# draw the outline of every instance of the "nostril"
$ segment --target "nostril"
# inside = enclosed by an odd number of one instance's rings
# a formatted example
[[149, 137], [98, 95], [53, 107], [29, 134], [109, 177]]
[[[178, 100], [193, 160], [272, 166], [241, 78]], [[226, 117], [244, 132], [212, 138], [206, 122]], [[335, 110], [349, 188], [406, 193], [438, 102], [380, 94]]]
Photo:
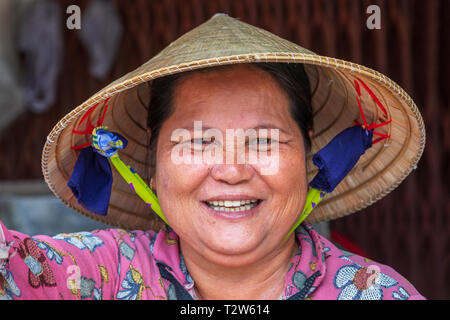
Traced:
[[215, 180], [224, 182], [230, 184], [235, 184], [250, 180], [254, 176], [254, 171], [252, 167], [246, 164], [218, 164], [213, 166], [210, 172], [210, 174]]

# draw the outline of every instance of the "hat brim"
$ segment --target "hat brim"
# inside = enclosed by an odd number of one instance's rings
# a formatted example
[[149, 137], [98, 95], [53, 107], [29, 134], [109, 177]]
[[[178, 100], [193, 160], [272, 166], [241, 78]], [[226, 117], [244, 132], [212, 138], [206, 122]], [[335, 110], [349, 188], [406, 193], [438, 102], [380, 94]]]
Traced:
[[[78, 204], [67, 184], [78, 156], [78, 152], [70, 147], [88, 142], [88, 136], [74, 134], [73, 129], [77, 128], [81, 119], [92, 106], [99, 104], [89, 116], [94, 124], [101, 115], [108, 98], [108, 107], [103, 124], [127, 138], [129, 142], [127, 148], [120, 153], [123, 160], [148, 181], [151, 169], [146, 123], [147, 105], [150, 98], [149, 86], [153, 79], [181, 72], [230, 64], [268, 62], [304, 64], [311, 84], [314, 120], [314, 135], [312, 141], [312, 151], [308, 158], [308, 181], [312, 180], [317, 171], [311, 160], [313, 154], [328, 143], [336, 134], [354, 124], [354, 120], [360, 118], [354, 81], [359, 79], [367, 85], [385, 107], [387, 114], [383, 113], [368, 93], [363, 91], [359, 98], [368, 123], [391, 122], [376, 131], [391, 136], [381, 143], [376, 144], [366, 152], [345, 179], [314, 210], [308, 218], [307, 222], [316, 222], [334, 219], [360, 210], [378, 201], [397, 187], [416, 166], [423, 152], [425, 141], [425, 131], [423, 121], [417, 107], [409, 95], [392, 80], [380, 73], [369, 68], [343, 60], [318, 55], [267, 32], [226, 16], [215, 16], [207, 22], [183, 36], [145, 64], [110, 84], [61, 119], [47, 137], [42, 156], [42, 168], [44, 177], [51, 190], [65, 204], [84, 215], [108, 224], [128, 229], [159, 230], [164, 224], [114, 170], [110, 203], [107, 216], [98, 216], [88, 211]], [[192, 41], [199, 38], [209, 22], [209, 29], [219, 26], [238, 29], [242, 33], [244, 28], [262, 33], [254, 36], [264, 38], [264, 46], [249, 45], [246, 37], [240, 46], [234, 36], [231, 45], [216, 32], [217, 43], [225, 43], [224, 48], [218, 48], [213, 52], [206, 52], [199, 47], [199, 42], [209, 47], [214, 47], [203, 39], [193, 46]], [[186, 49], [186, 43], [192, 44]], [[185, 46], [181, 49], [179, 43]]]

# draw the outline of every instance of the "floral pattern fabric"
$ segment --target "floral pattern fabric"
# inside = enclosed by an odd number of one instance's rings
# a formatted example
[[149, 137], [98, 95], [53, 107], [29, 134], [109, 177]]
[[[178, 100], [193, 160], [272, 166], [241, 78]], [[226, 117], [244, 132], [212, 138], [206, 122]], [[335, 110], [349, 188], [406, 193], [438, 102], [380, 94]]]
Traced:
[[[50, 236], [29, 236], [19, 232], [7, 230], [0, 221], [0, 299], [94, 299], [141, 300], [196, 299], [194, 279], [190, 276], [178, 245], [178, 236], [172, 231], [127, 231], [120, 229], [111, 229]], [[392, 268], [363, 257], [351, 254], [340, 249], [327, 239], [318, 234], [309, 224], [304, 223], [295, 231], [299, 246], [286, 275], [285, 289], [279, 299], [376, 300], [389, 299], [394, 300], [425, 299], [410, 283]]]

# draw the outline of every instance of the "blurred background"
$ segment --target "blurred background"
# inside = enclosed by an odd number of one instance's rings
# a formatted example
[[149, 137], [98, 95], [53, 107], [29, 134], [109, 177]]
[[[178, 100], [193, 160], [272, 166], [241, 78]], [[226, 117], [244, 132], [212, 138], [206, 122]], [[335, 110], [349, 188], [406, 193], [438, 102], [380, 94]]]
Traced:
[[[450, 127], [449, 84], [450, 0], [438, 0], [211, 0], [0, 0], [0, 218], [8, 228], [31, 234], [56, 234], [62, 232], [84, 231], [108, 227], [77, 214], [56, 199], [43, 181], [40, 164], [41, 151], [48, 133], [63, 116], [109, 83], [145, 62], [178, 37], [207, 20], [215, 13], [221, 12], [272, 32], [322, 55], [340, 58], [364, 65], [385, 74], [406, 90], [417, 104], [426, 124], [427, 142], [423, 156], [416, 170], [394, 191], [371, 207], [355, 214], [317, 226], [321, 232], [343, 248], [391, 266], [408, 279], [428, 299], [450, 299], [450, 218], [449, 175]], [[366, 11], [373, 4], [379, 9], [379, 21], [373, 21], [376, 11]]]

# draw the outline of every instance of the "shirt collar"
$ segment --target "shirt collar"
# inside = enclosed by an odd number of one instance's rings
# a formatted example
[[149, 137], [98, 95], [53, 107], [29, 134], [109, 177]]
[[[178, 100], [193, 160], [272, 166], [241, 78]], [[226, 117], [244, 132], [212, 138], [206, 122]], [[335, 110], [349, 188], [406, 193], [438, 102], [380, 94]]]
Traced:
[[288, 273], [286, 275], [286, 282], [285, 289], [282, 295], [281, 299], [288, 299], [297, 295], [297, 299], [305, 299], [312, 296], [316, 288], [319, 287], [326, 273], [325, 254], [323, 242], [321, 241], [320, 236], [313, 228], [310, 224], [302, 223], [296, 230], [295, 234], [299, 244], [297, 252], [292, 260]]
[[[286, 275], [285, 287], [280, 299], [305, 299], [312, 296], [314, 291], [321, 284], [326, 272], [324, 245], [319, 235], [310, 224], [304, 223], [297, 228], [295, 233], [299, 246]], [[160, 231], [152, 240], [150, 245], [153, 257], [157, 262], [166, 266], [166, 270], [195, 298], [194, 282], [189, 273], [186, 267], [183, 256], [179, 247], [179, 239], [176, 233], [170, 229], [167, 231]]]
[[172, 229], [168, 227], [168, 231], [162, 230], [158, 233], [154, 239], [152, 239], [153, 243], [150, 244], [153, 257], [157, 262], [166, 266], [166, 270], [188, 291], [193, 290], [194, 282], [187, 270], [179, 245], [179, 237]]

